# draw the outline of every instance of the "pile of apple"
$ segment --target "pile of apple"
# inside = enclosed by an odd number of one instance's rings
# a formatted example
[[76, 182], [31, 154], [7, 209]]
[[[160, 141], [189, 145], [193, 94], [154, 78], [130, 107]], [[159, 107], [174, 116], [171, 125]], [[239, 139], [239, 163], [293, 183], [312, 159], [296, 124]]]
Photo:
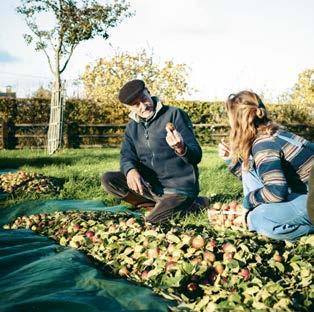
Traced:
[[58, 186], [49, 178], [40, 174], [27, 172], [23, 171], [19, 171], [17, 172], [0, 175], [0, 191], [13, 194], [22, 193], [49, 193], [58, 191]]
[[229, 228], [236, 229], [244, 227], [244, 216], [247, 210], [243, 208], [241, 204], [235, 201], [228, 203], [216, 202], [212, 204], [208, 210], [208, 218], [210, 223], [214, 228], [218, 229], [222, 229]]
[[161, 225], [153, 225], [124, 213], [115, 214], [107, 212], [87, 212], [69, 211], [18, 217], [13, 223], [5, 225], [4, 229], [29, 229], [53, 239], [63, 246], [70, 246], [84, 252], [103, 264], [111, 272], [135, 282], [150, 286], [157, 293], [168, 299], [176, 300], [177, 305], [169, 309], [176, 311], [310, 311], [314, 296], [314, 291], [311, 287], [312, 279], [312, 267], [310, 263], [313, 258], [313, 236], [309, 236], [296, 243], [278, 242], [247, 232], [227, 230], [219, 232], [208, 226], [183, 225], [177, 220]]

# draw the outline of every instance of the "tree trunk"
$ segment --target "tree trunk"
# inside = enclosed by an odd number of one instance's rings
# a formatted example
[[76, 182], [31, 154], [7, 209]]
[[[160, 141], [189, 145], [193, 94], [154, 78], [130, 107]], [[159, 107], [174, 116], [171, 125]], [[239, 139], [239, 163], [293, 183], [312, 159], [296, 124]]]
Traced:
[[48, 142], [47, 146], [48, 154], [52, 154], [56, 151], [62, 146], [63, 126], [64, 97], [59, 69], [59, 53], [56, 52], [55, 59], [55, 63], [54, 80], [51, 98], [50, 112], [50, 116], [48, 134]]

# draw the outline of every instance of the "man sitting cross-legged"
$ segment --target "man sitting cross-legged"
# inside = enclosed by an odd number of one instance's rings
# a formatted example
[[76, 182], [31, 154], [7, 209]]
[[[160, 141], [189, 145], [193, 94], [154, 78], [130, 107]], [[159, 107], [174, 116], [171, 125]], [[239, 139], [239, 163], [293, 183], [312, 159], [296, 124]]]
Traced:
[[142, 80], [133, 80], [126, 83], [119, 92], [119, 99], [129, 110], [130, 121], [126, 127], [124, 139], [121, 150], [121, 157], [120, 162], [121, 172], [106, 172], [102, 177], [102, 184], [108, 192], [137, 207], [149, 207], [153, 208], [145, 220], [154, 223], [162, 221], [179, 212], [184, 213], [198, 210], [208, 204], [206, 198], [197, 197], [199, 192], [198, 171], [197, 164], [201, 161], [202, 151], [194, 135], [191, 122], [186, 113], [178, 108], [162, 105], [156, 97], [151, 97], [150, 93]]

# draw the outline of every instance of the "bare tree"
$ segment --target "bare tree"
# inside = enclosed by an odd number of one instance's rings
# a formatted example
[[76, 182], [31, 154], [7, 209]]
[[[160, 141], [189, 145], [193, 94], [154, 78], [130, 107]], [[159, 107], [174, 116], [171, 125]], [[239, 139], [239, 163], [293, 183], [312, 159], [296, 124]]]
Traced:
[[[62, 128], [63, 116], [62, 91], [61, 75], [65, 70], [75, 49], [80, 42], [95, 38], [97, 36], [102, 36], [105, 40], [109, 37], [108, 30], [117, 26], [123, 19], [132, 15], [129, 9], [129, 4], [123, 0], [114, 0], [103, 5], [94, 0], [21, 0], [21, 5], [17, 7], [17, 12], [23, 15], [31, 34], [25, 34], [24, 37], [28, 44], [34, 43], [36, 51], [43, 51], [47, 58], [50, 69], [53, 75], [53, 80], [51, 104], [50, 118], [48, 134], [48, 153], [51, 154], [57, 150], [60, 146], [62, 141]], [[40, 28], [40, 25], [50, 24], [54, 24], [48, 29]], [[45, 23], [40, 22], [40, 18], [46, 18]]]

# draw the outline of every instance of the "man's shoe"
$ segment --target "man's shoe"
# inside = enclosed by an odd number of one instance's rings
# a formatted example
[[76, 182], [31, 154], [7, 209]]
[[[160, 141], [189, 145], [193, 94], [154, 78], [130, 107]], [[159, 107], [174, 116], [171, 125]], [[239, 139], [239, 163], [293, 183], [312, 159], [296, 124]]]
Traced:
[[200, 209], [204, 208], [209, 207], [210, 201], [208, 197], [202, 196], [200, 196], [196, 198], [195, 201], [196, 203], [200, 205]]

